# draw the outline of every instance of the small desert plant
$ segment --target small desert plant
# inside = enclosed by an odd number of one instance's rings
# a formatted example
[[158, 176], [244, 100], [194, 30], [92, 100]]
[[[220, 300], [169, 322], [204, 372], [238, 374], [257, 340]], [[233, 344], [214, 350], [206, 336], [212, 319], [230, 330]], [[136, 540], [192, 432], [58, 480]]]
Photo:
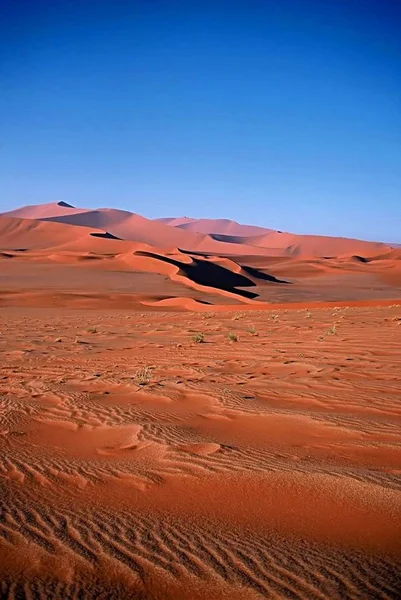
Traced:
[[201, 332], [197, 332], [193, 337], [193, 341], [196, 343], [202, 343], [205, 341], [205, 337], [203, 333]]
[[146, 366], [137, 370], [135, 374], [134, 378], [138, 385], [143, 386], [143, 385], [147, 385], [150, 383], [152, 374], [152, 370], [150, 367]]
[[312, 316], [313, 315], [309, 312], [307, 312], [305, 316], [305, 318], [311, 318]]
[[256, 328], [254, 326], [250, 326], [248, 330], [251, 335], [255, 335], [256, 333]]
[[337, 333], [336, 328], [336, 327], [334, 324], [332, 327], [328, 329], [326, 333], [329, 335], [335, 335]]
[[92, 328], [88, 328], [87, 331], [89, 333], [96, 334], [97, 332], [97, 328], [95, 327], [90, 327]]
[[228, 339], [232, 342], [236, 342], [238, 341], [238, 337], [237, 334], [236, 334], [232, 332], [231, 331], [228, 335]]
[[274, 321], [276, 321], [278, 319], [278, 315], [276, 314], [272, 315], [271, 315], [270, 319]]

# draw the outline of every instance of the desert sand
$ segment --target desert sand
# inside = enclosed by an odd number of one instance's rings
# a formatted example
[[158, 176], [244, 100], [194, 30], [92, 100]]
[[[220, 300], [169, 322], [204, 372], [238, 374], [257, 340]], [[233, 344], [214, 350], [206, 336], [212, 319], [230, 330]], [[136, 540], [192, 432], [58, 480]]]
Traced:
[[384, 244], [319, 236], [299, 236], [230, 222], [180, 218], [153, 220], [115, 209], [80, 210], [63, 202], [20, 209], [0, 216], [0, 598], [213, 600], [222, 599], [397, 599], [401, 594], [401, 250]]

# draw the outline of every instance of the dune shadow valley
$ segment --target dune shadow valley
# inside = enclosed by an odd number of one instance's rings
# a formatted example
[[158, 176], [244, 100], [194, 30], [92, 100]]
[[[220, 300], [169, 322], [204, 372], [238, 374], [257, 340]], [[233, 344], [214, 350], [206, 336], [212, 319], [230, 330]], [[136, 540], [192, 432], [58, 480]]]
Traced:
[[0, 598], [8, 600], [396, 600], [401, 598], [401, 247], [380, 242], [291, 233], [222, 219], [168, 218], [148, 219], [136, 213], [110, 208], [88, 209], [57, 202], [26, 206], [0, 215]]

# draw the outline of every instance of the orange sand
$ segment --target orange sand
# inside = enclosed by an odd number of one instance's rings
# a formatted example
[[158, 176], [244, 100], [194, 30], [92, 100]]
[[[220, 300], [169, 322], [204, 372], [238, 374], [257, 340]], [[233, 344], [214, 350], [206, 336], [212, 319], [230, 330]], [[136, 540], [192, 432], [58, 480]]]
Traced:
[[[136, 237], [134, 224], [143, 218], [112, 211], [85, 211], [62, 205], [47, 205], [0, 218], [0, 598], [195, 600], [289, 598], [325, 600], [399, 598], [401, 594], [401, 326], [400, 251], [376, 245], [360, 246], [347, 254], [351, 242], [329, 241], [339, 252], [328, 260], [315, 246], [328, 247], [325, 240], [299, 240], [313, 255], [300, 255], [281, 248], [282, 255], [252, 254], [243, 242], [214, 240], [211, 235], [246, 237], [261, 235], [231, 222], [163, 221], [145, 226], [146, 240]], [[199, 254], [199, 247], [183, 248], [165, 238], [153, 239], [166, 228], [213, 243], [238, 247], [236, 253]], [[53, 222], [65, 218], [93, 219], [97, 212], [98, 226]], [[132, 233], [122, 240], [107, 224]], [[204, 335], [202, 344], [193, 340], [199, 331]]]

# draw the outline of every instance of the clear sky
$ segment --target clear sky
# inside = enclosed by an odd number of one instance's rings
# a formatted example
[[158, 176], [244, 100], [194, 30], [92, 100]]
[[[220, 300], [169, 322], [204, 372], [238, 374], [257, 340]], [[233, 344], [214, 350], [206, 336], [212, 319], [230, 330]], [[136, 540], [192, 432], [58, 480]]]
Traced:
[[61, 200], [87, 207], [109, 206], [131, 210], [148, 217], [167, 216], [221, 217], [299, 233], [322, 233], [401, 243], [401, 4], [395, 0], [291, 0], [203, 1], [0, 0], [0, 212], [21, 205]]

